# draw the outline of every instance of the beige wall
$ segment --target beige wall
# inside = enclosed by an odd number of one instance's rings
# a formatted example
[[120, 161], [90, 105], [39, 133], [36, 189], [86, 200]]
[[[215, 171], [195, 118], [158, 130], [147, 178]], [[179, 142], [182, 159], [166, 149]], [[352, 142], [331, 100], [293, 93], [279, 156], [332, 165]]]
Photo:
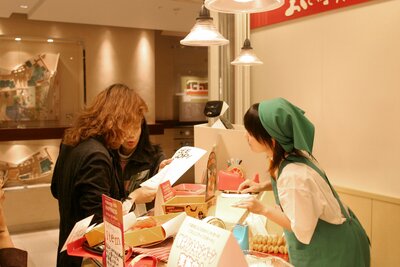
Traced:
[[316, 131], [314, 151], [316, 157], [325, 168], [333, 184], [388, 196], [400, 197], [400, 175], [398, 171], [400, 143], [400, 78], [400, 0], [377, 0], [355, 6], [257, 29], [251, 32], [252, 45], [259, 57], [264, 61], [264, 65], [252, 67], [251, 88], [251, 103], [258, 102], [264, 99], [280, 96], [285, 97], [304, 109], [311, 120], [315, 123]]
[[[77, 40], [82, 42], [86, 52], [86, 73], [87, 99], [88, 103], [102, 90], [110, 84], [118, 82], [124, 83], [138, 90], [149, 106], [148, 121], [155, 122], [155, 74], [154, 31], [128, 28], [97, 26], [67, 23], [45, 22], [27, 20], [24, 15], [14, 15], [8, 19], [0, 18], [0, 35], [11, 36], [19, 35], [23, 37], [47, 38], [49, 37], [67, 40]], [[72, 88], [64, 88], [64, 90], [72, 90]]]

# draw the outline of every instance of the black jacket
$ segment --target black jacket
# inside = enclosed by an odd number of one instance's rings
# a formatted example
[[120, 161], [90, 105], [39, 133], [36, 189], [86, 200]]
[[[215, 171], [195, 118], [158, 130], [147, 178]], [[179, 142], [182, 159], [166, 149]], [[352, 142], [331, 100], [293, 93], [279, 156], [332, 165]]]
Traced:
[[[74, 147], [61, 144], [59, 154], [53, 174], [51, 185], [51, 191], [54, 197], [58, 199], [60, 218], [60, 223], [59, 244], [58, 251], [60, 251], [76, 222], [93, 214], [95, 215], [92, 222], [102, 222], [102, 193], [119, 200], [125, 199], [125, 194], [122, 183], [117, 177], [115, 170], [115, 162], [110, 151], [104, 145], [101, 138], [91, 138], [80, 143]], [[83, 258], [68, 256], [65, 250], [63, 253], [59, 253], [57, 259], [57, 266], [68, 267], [80, 266]]]
[[[142, 129], [138, 144], [134, 152], [130, 157], [123, 172], [120, 164], [118, 164], [118, 176], [124, 181], [126, 193], [127, 195], [131, 192], [140, 187], [141, 183], [147, 180], [156, 174], [157, 174], [160, 162], [166, 158], [160, 146], [152, 144], [149, 139], [149, 133], [148, 128], [145, 119], [142, 124]], [[145, 204], [148, 210], [154, 207], [154, 202]], [[119, 160], [118, 151], [113, 151], [115, 157]]]

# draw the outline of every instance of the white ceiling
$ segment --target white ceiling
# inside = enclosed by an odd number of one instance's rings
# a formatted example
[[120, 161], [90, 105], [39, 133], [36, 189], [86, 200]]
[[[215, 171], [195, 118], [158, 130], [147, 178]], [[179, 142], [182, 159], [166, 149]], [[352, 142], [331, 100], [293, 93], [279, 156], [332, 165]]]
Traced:
[[[171, 31], [182, 32], [188, 32], [194, 24], [199, 12], [203, 1], [201, 0], [0, 0], [0, 17], [6, 18], [10, 17], [12, 13], [22, 13], [27, 14], [28, 19], [34, 20], [103, 25]], [[26, 5], [26, 9], [20, 7]]]

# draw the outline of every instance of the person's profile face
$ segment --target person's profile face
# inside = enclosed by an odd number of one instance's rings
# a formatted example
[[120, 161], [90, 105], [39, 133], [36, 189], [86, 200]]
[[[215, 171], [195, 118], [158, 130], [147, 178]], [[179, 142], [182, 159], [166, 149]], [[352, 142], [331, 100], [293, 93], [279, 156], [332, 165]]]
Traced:
[[248, 144], [253, 152], [258, 153], [267, 153], [268, 156], [272, 156], [273, 154], [272, 150], [271, 149], [267, 144], [261, 143], [248, 132], [246, 131], [245, 135], [246, 141], [247, 139]]
[[139, 124], [140, 125], [136, 125], [128, 130], [127, 131], [126, 136], [122, 145], [122, 151], [125, 153], [129, 153], [135, 149], [138, 144], [140, 138], [141, 132], [141, 125]]

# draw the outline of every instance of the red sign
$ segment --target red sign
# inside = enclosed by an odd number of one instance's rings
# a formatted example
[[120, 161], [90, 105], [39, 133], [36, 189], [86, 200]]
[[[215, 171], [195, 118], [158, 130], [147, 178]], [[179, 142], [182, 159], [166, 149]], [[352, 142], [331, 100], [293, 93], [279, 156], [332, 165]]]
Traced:
[[311, 15], [356, 4], [371, 1], [373, 0], [285, 0], [285, 4], [281, 7], [277, 9], [260, 13], [255, 13], [251, 14], [250, 19], [250, 28], [252, 29], [273, 24], [302, 17]]
[[103, 214], [104, 227], [105, 241], [105, 257], [103, 260], [103, 267], [125, 267], [125, 261], [124, 238], [122, 203], [119, 201], [107, 196], [103, 194], [102, 196]]

